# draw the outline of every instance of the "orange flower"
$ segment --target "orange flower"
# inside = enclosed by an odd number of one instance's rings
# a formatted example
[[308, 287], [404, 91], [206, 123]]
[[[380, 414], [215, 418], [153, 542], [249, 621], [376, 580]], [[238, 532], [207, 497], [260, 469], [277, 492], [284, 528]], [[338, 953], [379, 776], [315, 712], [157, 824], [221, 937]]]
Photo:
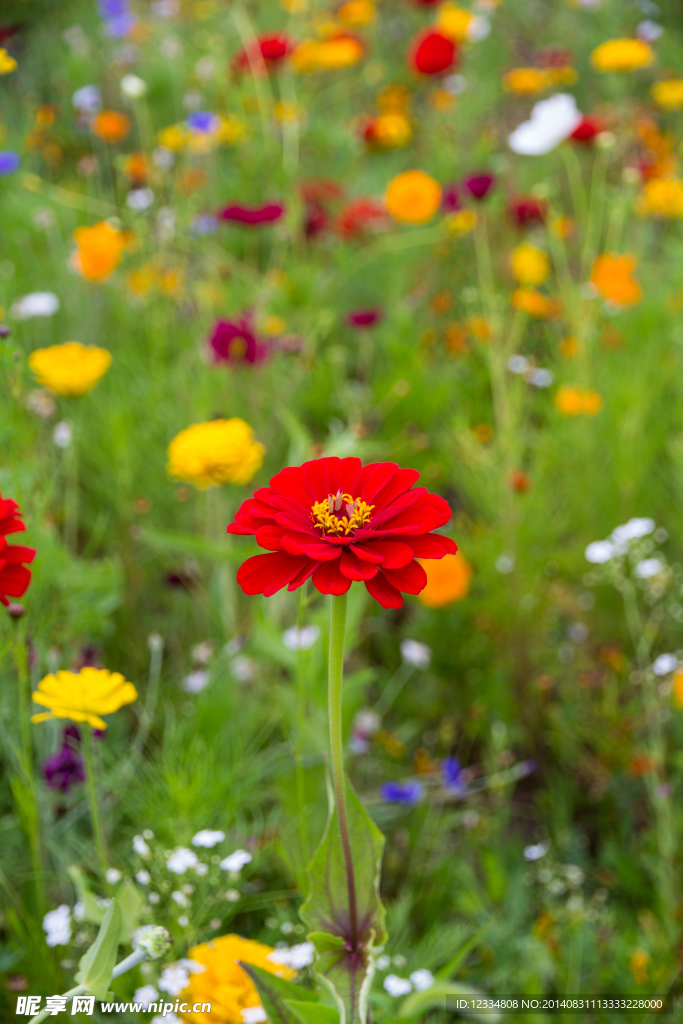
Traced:
[[602, 407], [602, 398], [598, 392], [572, 387], [563, 386], [558, 389], [555, 396], [555, 406], [562, 415], [569, 416], [583, 415], [594, 416], [600, 412]]
[[629, 254], [620, 256], [612, 253], [606, 253], [597, 257], [593, 265], [591, 276], [591, 282], [603, 298], [616, 302], [623, 306], [628, 306], [639, 302], [642, 297], [642, 288], [633, 276], [637, 262], [635, 257]]
[[521, 470], [514, 470], [509, 473], [508, 481], [510, 486], [516, 493], [523, 494], [527, 493], [530, 489], [532, 484], [531, 478], [528, 474]]
[[150, 164], [146, 155], [142, 153], [138, 152], [130, 154], [126, 157], [123, 165], [124, 172], [127, 178], [135, 185], [145, 185], [150, 171]]
[[673, 699], [677, 707], [683, 708], [683, 669], [678, 669], [674, 675], [673, 680]]
[[419, 599], [422, 604], [429, 608], [440, 608], [463, 599], [467, 596], [473, 574], [473, 568], [461, 553], [445, 555], [441, 560], [429, 559], [419, 560], [427, 575], [427, 584], [420, 594]]
[[106, 142], [114, 144], [123, 141], [129, 133], [131, 128], [131, 121], [127, 115], [116, 111], [103, 110], [94, 117], [91, 123], [92, 132]]
[[635, 983], [642, 986], [648, 979], [648, 971], [647, 966], [650, 960], [649, 954], [643, 950], [639, 949], [634, 951], [629, 961], [629, 969], [632, 974]]
[[73, 237], [78, 247], [73, 259], [74, 266], [87, 281], [102, 281], [109, 277], [119, 264], [126, 245], [125, 233], [118, 230], [104, 220], [91, 227], [81, 227], [74, 230]]
[[391, 180], [387, 188], [384, 201], [387, 210], [394, 219], [402, 223], [421, 224], [427, 223], [438, 211], [441, 201], [441, 188], [437, 181], [421, 170], [411, 170], [398, 175]]
[[545, 296], [534, 288], [517, 288], [512, 294], [512, 303], [515, 308], [539, 319], [545, 319], [559, 315], [560, 309], [558, 302]]

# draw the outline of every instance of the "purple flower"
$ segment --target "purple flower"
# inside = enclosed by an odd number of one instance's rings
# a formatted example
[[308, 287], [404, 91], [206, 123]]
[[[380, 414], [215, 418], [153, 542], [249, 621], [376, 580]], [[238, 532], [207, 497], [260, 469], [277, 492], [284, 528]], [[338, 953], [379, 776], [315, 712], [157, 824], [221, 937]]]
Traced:
[[9, 174], [18, 170], [21, 164], [21, 159], [18, 153], [10, 150], [5, 151], [0, 151], [0, 175]]
[[373, 326], [379, 322], [382, 318], [382, 310], [378, 308], [366, 308], [353, 310], [347, 315], [346, 322], [348, 326], [355, 328], [365, 328]]
[[214, 363], [245, 363], [255, 364], [264, 360], [269, 352], [266, 343], [257, 338], [248, 315], [244, 315], [237, 320], [220, 320], [215, 323], [209, 338], [209, 343], [212, 358]]
[[483, 173], [470, 176], [463, 183], [465, 188], [475, 200], [479, 201], [484, 199], [495, 183], [495, 177], [489, 173]]
[[215, 233], [217, 226], [217, 220], [215, 216], [210, 214], [198, 214], [193, 220], [191, 226], [191, 232], [195, 235], [206, 235]]
[[405, 783], [393, 782], [385, 782], [380, 788], [380, 794], [384, 800], [389, 803], [393, 803], [411, 806], [417, 803], [422, 796], [423, 788], [421, 784], [417, 781]]
[[69, 726], [64, 730], [63, 735], [62, 747], [59, 751], [46, 760], [43, 766], [43, 771], [48, 787], [66, 794], [72, 787], [85, 781], [85, 772], [84, 763], [73, 744], [77, 743], [80, 737], [78, 730], [75, 726]]
[[124, 38], [130, 34], [136, 23], [136, 19], [134, 15], [130, 13], [126, 13], [118, 17], [109, 19], [106, 23], [107, 34], [113, 38]]
[[129, 13], [129, 5], [128, 0], [98, 0], [98, 8], [101, 19], [112, 19], [121, 17]]
[[186, 124], [191, 130], [202, 133], [209, 133], [214, 130], [218, 125], [218, 119], [216, 115], [209, 111], [196, 111], [189, 114], [186, 120]]
[[278, 202], [272, 202], [253, 207], [242, 204], [231, 204], [225, 207], [218, 213], [221, 220], [241, 224], [247, 226], [258, 226], [272, 223], [281, 219], [285, 211], [285, 206]]
[[466, 792], [466, 787], [461, 780], [462, 770], [460, 762], [458, 758], [453, 756], [448, 756], [441, 764], [445, 787], [453, 794], [461, 795]]
[[449, 213], [457, 212], [461, 207], [460, 189], [456, 183], [451, 183], [444, 187], [442, 195], [442, 208], [444, 212]]

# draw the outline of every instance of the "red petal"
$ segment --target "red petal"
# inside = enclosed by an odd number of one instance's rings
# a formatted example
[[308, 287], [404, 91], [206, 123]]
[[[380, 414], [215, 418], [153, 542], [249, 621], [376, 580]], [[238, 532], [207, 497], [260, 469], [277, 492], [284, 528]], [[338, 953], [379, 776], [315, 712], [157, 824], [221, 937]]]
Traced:
[[399, 467], [392, 463], [375, 463], [364, 467], [359, 478], [358, 488], [359, 492], [357, 496], [371, 505], [375, 496], [388, 484], [395, 474], [399, 472]]
[[270, 484], [273, 489], [285, 497], [295, 502], [303, 508], [309, 509], [312, 503], [310, 493], [307, 487], [305, 477], [301, 467], [290, 467], [284, 469], [270, 480]]
[[[323, 458], [322, 459], [306, 462], [303, 466], [306, 482], [309, 492], [315, 501], [323, 500], [331, 493], [329, 468], [334, 468], [335, 463], [340, 460]], [[328, 464], [332, 463], [331, 467]]]
[[0, 534], [5, 535], [25, 531], [25, 525], [20, 519], [8, 518], [0, 520]]
[[362, 560], [350, 550], [342, 552], [340, 564], [340, 572], [349, 579], [355, 581], [371, 579], [378, 571], [378, 566]]
[[402, 591], [413, 594], [418, 594], [423, 590], [427, 583], [427, 576], [423, 567], [417, 561], [413, 561], [400, 569], [390, 570], [383, 570], [387, 579], [393, 586]]
[[383, 569], [398, 569], [408, 564], [414, 558], [413, 549], [407, 543], [391, 540], [380, 540], [368, 545], [372, 551], [382, 556], [384, 560], [382, 566]]
[[288, 591], [292, 591], [296, 589], [300, 586], [315, 572], [319, 565], [319, 563], [314, 561], [307, 561], [307, 563], [295, 577], [290, 582], [287, 587]]
[[339, 569], [339, 562], [325, 562], [316, 569], [313, 575], [313, 585], [322, 593], [340, 595], [347, 592], [351, 584], [351, 580], [342, 575]]
[[34, 559], [36, 554], [36, 550], [28, 547], [17, 545], [9, 545], [2, 551], [2, 558], [8, 562], [13, 563], [31, 563]]
[[243, 563], [238, 570], [236, 578], [244, 593], [249, 595], [262, 594], [270, 596], [290, 582], [309, 561], [303, 556], [297, 557], [284, 552], [279, 552], [253, 556]]
[[306, 556], [322, 562], [335, 560], [341, 555], [342, 547], [338, 545], [327, 544], [321, 541], [310, 542], [305, 551]]
[[284, 536], [282, 542], [282, 548], [292, 554], [303, 554], [308, 546], [316, 542], [321, 538], [311, 530], [310, 532], [287, 532]]
[[407, 533], [408, 534], [425, 534], [431, 532], [438, 524], [438, 515], [436, 511], [430, 508], [422, 507], [401, 512], [384, 527], [382, 532], [386, 535]]
[[395, 589], [380, 570], [375, 577], [365, 582], [366, 588], [372, 597], [378, 601], [383, 608], [400, 608], [403, 604], [403, 599], [401, 593]]
[[21, 597], [27, 589], [31, 579], [31, 572], [25, 566], [16, 564], [7, 566], [0, 570], [0, 594], [6, 594], [13, 597]]
[[361, 460], [354, 457], [348, 457], [340, 460], [337, 466], [332, 483], [333, 483], [331, 493], [335, 493], [340, 490], [344, 493], [351, 494], [352, 497], [357, 497], [357, 486], [362, 467]]
[[315, 536], [310, 518], [300, 514], [297, 507], [294, 507], [290, 510], [276, 512], [274, 519], [276, 523], [288, 532], [293, 532], [297, 533], [310, 531], [310, 536]]
[[379, 552], [375, 552], [375, 543], [369, 543], [368, 542], [358, 545], [352, 544], [349, 549], [362, 560], [375, 565], [380, 565], [384, 561], [383, 557]]
[[457, 550], [457, 546], [452, 539], [439, 534], [432, 533], [421, 537], [406, 537], [406, 544], [410, 544], [416, 558], [439, 559], [450, 553], [454, 554]]
[[400, 469], [385, 485], [375, 496], [373, 499], [378, 508], [384, 508], [395, 501], [399, 497], [409, 490], [420, 477], [420, 473], [413, 469]]
[[256, 532], [256, 540], [259, 546], [268, 550], [277, 551], [282, 547], [281, 541], [285, 531], [273, 524], [270, 524], [265, 526], [261, 526]]

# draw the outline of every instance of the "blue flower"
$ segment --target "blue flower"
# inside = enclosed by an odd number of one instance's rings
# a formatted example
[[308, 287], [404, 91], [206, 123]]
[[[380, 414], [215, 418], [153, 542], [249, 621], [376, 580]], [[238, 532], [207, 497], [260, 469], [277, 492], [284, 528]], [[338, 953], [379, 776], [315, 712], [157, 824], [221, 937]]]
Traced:
[[186, 122], [189, 128], [194, 131], [202, 133], [209, 133], [217, 127], [218, 119], [214, 113], [207, 111], [195, 111], [187, 117]]
[[198, 214], [191, 223], [191, 232], [195, 235], [202, 235], [213, 234], [217, 229], [217, 221], [216, 217], [210, 214]]
[[442, 771], [444, 779], [444, 785], [451, 793], [461, 795], [466, 792], [466, 787], [461, 778], [462, 774], [462, 770], [460, 762], [458, 758], [453, 756], [448, 756], [442, 763]]
[[128, 0], [98, 0], [98, 6], [100, 17], [104, 19], [116, 19], [129, 14], [129, 5]]
[[9, 174], [18, 170], [21, 164], [21, 159], [18, 153], [8, 150], [6, 151], [0, 151], [0, 175]]
[[126, 12], [117, 17], [111, 18], [106, 21], [106, 26], [107, 34], [113, 38], [123, 38], [129, 35], [136, 23], [136, 18], [132, 13]]
[[422, 785], [418, 782], [398, 783], [400, 782], [386, 782], [380, 788], [380, 793], [383, 799], [388, 802], [411, 806], [418, 802], [422, 795], [423, 789]]

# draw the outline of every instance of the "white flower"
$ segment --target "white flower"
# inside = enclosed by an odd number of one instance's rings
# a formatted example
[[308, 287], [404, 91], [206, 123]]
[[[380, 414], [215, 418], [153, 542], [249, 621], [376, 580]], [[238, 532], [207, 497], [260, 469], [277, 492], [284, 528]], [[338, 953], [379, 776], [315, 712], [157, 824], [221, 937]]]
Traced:
[[143, 97], [147, 91], [147, 83], [141, 78], [136, 75], [130, 73], [123, 76], [120, 82], [120, 88], [123, 95], [130, 99], [137, 99]]
[[404, 639], [400, 646], [400, 651], [403, 661], [412, 666], [419, 669], [424, 669], [428, 668], [431, 662], [432, 652], [428, 645], [411, 639]]
[[410, 974], [410, 979], [416, 991], [425, 991], [433, 985], [435, 980], [433, 975], [428, 969], [418, 969]]
[[192, 851], [183, 847], [176, 847], [167, 861], [167, 869], [172, 872], [178, 874], [184, 874], [188, 868], [194, 868], [198, 862], [198, 856]]
[[391, 957], [386, 954], [383, 954], [378, 957], [376, 961], [376, 965], [377, 969], [381, 971], [386, 970], [390, 966], [391, 962]]
[[56, 909], [45, 914], [43, 921], [43, 928], [46, 933], [46, 942], [48, 946], [53, 947], [59, 945], [68, 945], [71, 938], [71, 912], [68, 905], [63, 904]]
[[312, 942], [305, 942], [293, 946], [288, 949], [277, 949], [267, 955], [267, 960], [274, 963], [288, 967], [293, 970], [300, 970], [313, 963], [315, 956], [315, 948]]
[[666, 653], [657, 657], [652, 667], [654, 674], [660, 676], [665, 675], [675, 670], [678, 664], [676, 656], [670, 653]]
[[542, 842], [535, 845], [530, 845], [524, 848], [524, 856], [527, 861], [534, 861], [540, 859], [547, 853], [550, 848], [550, 844], [546, 842]]
[[55, 445], [60, 448], [65, 449], [71, 445], [73, 438], [73, 430], [71, 424], [67, 421], [61, 421], [55, 425], [52, 434], [52, 438]]
[[554, 380], [554, 374], [549, 369], [532, 367], [528, 372], [526, 376], [527, 382], [539, 388], [546, 388], [551, 386]]
[[244, 1024], [260, 1024], [268, 1019], [265, 1010], [260, 1004], [256, 1006], [241, 1009], [241, 1013]]
[[137, 212], [141, 212], [151, 206], [154, 201], [154, 192], [149, 188], [141, 188], [130, 191], [126, 198], [126, 203], [129, 208]]
[[161, 1014], [156, 1014], [151, 1020], [150, 1024], [183, 1024], [183, 1022], [174, 1012], [166, 1013]]
[[158, 983], [158, 988], [174, 997], [179, 995], [189, 984], [189, 973], [186, 968], [179, 964], [171, 964], [164, 968]]
[[160, 146], [155, 148], [152, 154], [153, 165], [161, 170], [167, 170], [174, 166], [175, 161], [175, 157], [172, 150], [165, 147]]
[[135, 874], [135, 878], [138, 883], [142, 885], [148, 885], [151, 880], [151, 875], [146, 869], [142, 869]]
[[225, 858], [220, 863], [220, 867], [225, 870], [231, 872], [239, 872], [246, 864], [250, 863], [252, 859], [252, 855], [244, 850], [239, 849]]
[[470, 21], [466, 28], [466, 38], [470, 41], [479, 41], [487, 37], [491, 30], [491, 24], [488, 18], [484, 15], [475, 15]]
[[144, 839], [141, 835], [135, 835], [132, 842], [134, 852], [143, 857], [147, 857], [150, 853], [150, 849]]
[[80, 112], [95, 115], [102, 105], [101, 95], [99, 88], [94, 85], [86, 85], [75, 91], [72, 97], [72, 105]]
[[201, 862], [196, 865], [195, 869], [195, 873], [199, 876], [204, 877], [208, 872], [208, 865]]
[[109, 884], [113, 885], [117, 883], [121, 879], [122, 875], [118, 869], [114, 868], [109, 868], [106, 872], [106, 880]]
[[529, 365], [527, 358], [522, 355], [517, 354], [510, 357], [508, 364], [510, 371], [517, 374], [521, 374], [525, 372]]
[[282, 639], [285, 646], [290, 650], [308, 650], [318, 639], [320, 635], [320, 630], [315, 624], [302, 627], [300, 631], [296, 626], [292, 626], [282, 634]]
[[198, 961], [188, 958], [183, 958], [176, 962], [176, 965], [181, 967], [191, 974], [205, 973], [207, 967]]
[[208, 671], [204, 669], [197, 669], [184, 678], [182, 682], [182, 688], [189, 693], [198, 693], [204, 690], [208, 683], [210, 676]]
[[664, 567], [662, 562], [657, 558], [649, 558], [638, 563], [635, 568], [634, 573], [637, 577], [644, 579], [650, 578], [661, 572]]
[[179, 907], [183, 909], [187, 909], [191, 904], [189, 898], [181, 891], [176, 890], [171, 893], [171, 897]]
[[242, 683], [250, 682], [254, 676], [254, 665], [251, 659], [245, 656], [238, 656], [233, 658], [230, 664], [230, 670], [237, 680]]
[[574, 97], [569, 94], [560, 93], [536, 103], [532, 109], [530, 119], [522, 123], [509, 135], [508, 142], [511, 149], [517, 154], [533, 156], [546, 154], [555, 148], [572, 134], [582, 120], [582, 113], [578, 110]]
[[34, 292], [21, 297], [14, 302], [10, 310], [11, 314], [15, 319], [22, 320], [37, 317], [48, 317], [54, 315], [60, 307], [59, 298], [52, 292]]
[[83, 899], [79, 898], [76, 902], [73, 909], [72, 913], [73, 919], [79, 922], [83, 920], [85, 915], [85, 903]]
[[443, 81], [443, 87], [453, 95], [458, 95], [463, 93], [467, 87], [467, 82], [465, 78], [462, 74], [457, 73], [447, 76]]
[[225, 894], [225, 899], [231, 902], [238, 902], [241, 896], [240, 892], [235, 889], [228, 889]]
[[413, 986], [410, 980], [406, 978], [402, 978], [392, 973], [388, 975], [383, 982], [383, 986], [390, 996], [395, 997], [406, 995], [412, 991]]
[[197, 832], [191, 841], [193, 846], [205, 848], [209, 849], [225, 839], [225, 833], [220, 830], [203, 829]]
[[591, 542], [585, 549], [585, 556], [588, 561], [595, 564], [602, 564], [612, 559], [617, 552], [616, 548], [612, 542], [608, 540]]
[[620, 544], [634, 540], [651, 533], [655, 528], [655, 522], [650, 518], [633, 518], [626, 523], [618, 527], [611, 533], [611, 538], [615, 543]]
[[637, 24], [635, 33], [638, 39], [649, 44], [654, 42], [662, 35], [664, 30], [661, 25], [649, 19], [647, 19]]
[[141, 987], [135, 990], [133, 998], [134, 1002], [142, 1004], [144, 1008], [148, 1007], [150, 1003], [155, 1003], [159, 998], [159, 994], [157, 990], [153, 985], [149, 984]]

